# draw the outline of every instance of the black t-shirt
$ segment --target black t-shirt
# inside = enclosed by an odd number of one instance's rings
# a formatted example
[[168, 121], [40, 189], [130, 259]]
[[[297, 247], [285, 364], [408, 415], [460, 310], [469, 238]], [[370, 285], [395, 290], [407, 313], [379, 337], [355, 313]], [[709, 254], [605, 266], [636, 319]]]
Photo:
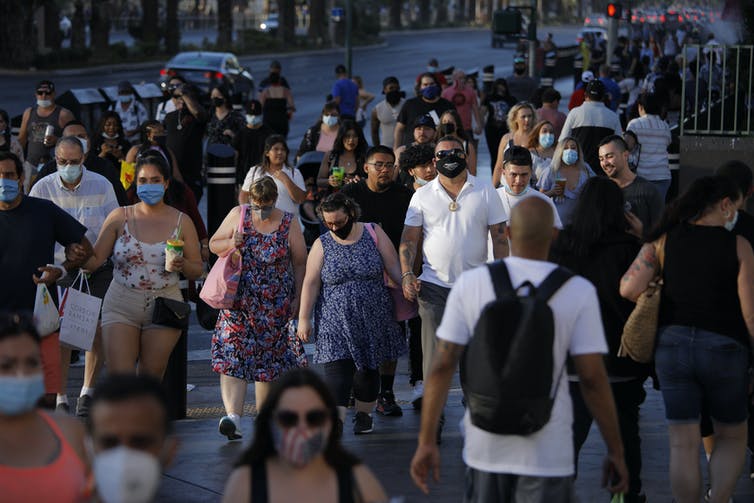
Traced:
[[754, 249], [754, 217], [745, 211], [739, 209], [738, 216], [738, 220], [733, 230], [736, 234], [745, 238], [751, 245]]
[[[207, 124], [205, 120], [198, 119], [186, 111], [177, 110], [167, 114], [164, 121], [167, 134], [167, 145], [175, 155], [179, 170], [184, 179], [191, 187], [201, 180], [202, 160], [202, 144]], [[179, 113], [181, 121], [179, 130]]]
[[366, 179], [357, 183], [345, 185], [342, 190], [344, 194], [354, 199], [361, 208], [360, 222], [370, 222], [380, 225], [395, 246], [396, 252], [399, 247], [406, 214], [412, 195], [410, 191], [401, 185], [394, 183], [384, 192], [374, 192], [367, 187]]
[[397, 119], [397, 122], [404, 124], [405, 128], [401, 145], [407, 144], [413, 141], [413, 129], [414, 121], [419, 117], [427, 114], [434, 110], [437, 115], [437, 120], [447, 110], [455, 109], [454, 105], [449, 101], [443, 98], [433, 103], [429, 103], [425, 101], [420, 97], [415, 97], [405, 101]]
[[511, 96], [503, 96], [496, 94], [486, 96], [482, 104], [488, 111], [487, 120], [485, 126], [486, 129], [499, 131], [503, 134], [508, 133], [507, 116], [509, 111], [516, 103], [516, 99]]
[[659, 192], [653, 184], [639, 176], [637, 176], [632, 183], [622, 189], [627, 206], [630, 205], [629, 210], [642, 222], [644, 234], [647, 234], [658, 220], [664, 208], [664, 202]]
[[24, 196], [19, 206], [13, 209], [0, 212], [0, 269], [3, 273], [4, 288], [0, 289], [0, 305], [2, 309], [19, 310], [33, 310], [36, 286], [32, 280], [32, 275], [39, 275], [38, 267], [54, 263], [54, 252], [55, 242], [64, 246], [80, 242], [85, 235], [87, 229], [74, 218], [50, 201], [33, 197]]
[[[129, 204], [129, 200], [125, 190], [120, 180], [120, 169], [114, 167], [110, 161], [102, 158], [90, 151], [84, 162], [85, 168], [106, 178], [112, 185], [119, 205], [124, 206]], [[53, 160], [47, 162], [40, 171], [37, 177], [39, 179], [57, 172], [57, 163]]]
[[238, 152], [237, 165], [237, 183], [242, 184], [247, 173], [250, 167], [258, 165], [262, 162], [265, 141], [268, 136], [275, 132], [265, 124], [256, 129], [245, 127], [235, 136], [232, 146]]

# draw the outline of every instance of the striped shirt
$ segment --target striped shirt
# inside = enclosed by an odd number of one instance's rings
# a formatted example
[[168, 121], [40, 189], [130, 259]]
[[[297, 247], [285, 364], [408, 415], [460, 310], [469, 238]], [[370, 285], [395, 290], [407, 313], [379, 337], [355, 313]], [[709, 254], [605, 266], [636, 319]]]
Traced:
[[[104, 177], [82, 167], [82, 177], [80, 183], [72, 189], [65, 188], [57, 172], [42, 178], [33, 186], [29, 195], [51, 201], [61, 208], [87, 228], [86, 237], [91, 243], [95, 243], [106, 218], [110, 212], [119, 206], [111, 183]], [[62, 263], [65, 259], [64, 248], [58, 244], [55, 250], [55, 263]]]
[[638, 175], [649, 181], [659, 181], [671, 179], [668, 156], [668, 147], [672, 141], [670, 129], [667, 123], [658, 116], [648, 114], [632, 120], [628, 123], [627, 128], [635, 133], [641, 146], [641, 153], [637, 170]]

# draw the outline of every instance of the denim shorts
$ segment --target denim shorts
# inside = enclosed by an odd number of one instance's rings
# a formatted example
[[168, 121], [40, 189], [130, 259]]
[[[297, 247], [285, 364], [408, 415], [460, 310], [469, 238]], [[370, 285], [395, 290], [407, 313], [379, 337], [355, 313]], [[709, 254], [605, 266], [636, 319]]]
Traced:
[[746, 421], [748, 414], [747, 402], [749, 357], [747, 348], [731, 338], [720, 334], [693, 327], [671, 325], [660, 328], [655, 357], [656, 369], [665, 404], [667, 420], [672, 423], [690, 423], [699, 421], [702, 404], [706, 405], [711, 418], [716, 422], [734, 424]]

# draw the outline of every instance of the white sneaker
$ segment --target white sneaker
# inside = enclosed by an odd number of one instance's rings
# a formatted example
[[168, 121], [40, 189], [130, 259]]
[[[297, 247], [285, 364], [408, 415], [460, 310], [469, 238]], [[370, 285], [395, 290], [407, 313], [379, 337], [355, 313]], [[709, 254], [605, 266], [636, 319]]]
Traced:
[[240, 418], [234, 414], [232, 415], [225, 416], [220, 420], [218, 428], [220, 433], [228, 438], [228, 440], [238, 440], [242, 438], [240, 430]]
[[412, 397], [411, 401], [412, 405], [415, 410], [421, 410], [422, 406], [423, 393], [424, 393], [423, 381], [420, 380], [415, 382], [412, 391]]

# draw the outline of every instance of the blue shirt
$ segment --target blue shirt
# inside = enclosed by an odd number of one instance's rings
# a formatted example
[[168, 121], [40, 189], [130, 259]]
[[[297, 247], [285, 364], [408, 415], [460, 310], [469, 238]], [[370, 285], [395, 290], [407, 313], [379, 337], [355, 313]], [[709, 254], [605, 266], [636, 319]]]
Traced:
[[354, 82], [347, 78], [340, 78], [334, 84], [331, 93], [334, 98], [340, 97], [339, 107], [341, 115], [348, 115], [355, 117], [358, 101], [358, 87]]
[[614, 111], [617, 111], [622, 99], [622, 94], [620, 89], [618, 85], [612, 78], [606, 77], [601, 77], [600, 80], [605, 86], [607, 92], [610, 96], [610, 101], [609, 108]]

